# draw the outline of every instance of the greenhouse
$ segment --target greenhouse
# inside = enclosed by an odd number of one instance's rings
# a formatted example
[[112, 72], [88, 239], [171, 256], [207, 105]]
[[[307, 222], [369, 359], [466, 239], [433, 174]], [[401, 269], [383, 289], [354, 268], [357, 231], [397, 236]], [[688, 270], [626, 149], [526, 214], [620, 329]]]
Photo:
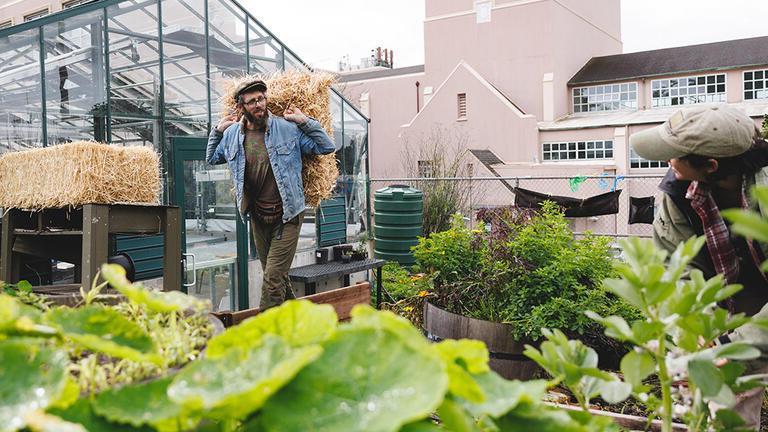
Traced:
[[[89, 3], [0, 31], [0, 153], [93, 139], [116, 146], [142, 146], [152, 148], [161, 156], [162, 202], [183, 208], [182, 243], [187, 264], [184, 281], [188, 293], [213, 301], [215, 310], [247, 309], [253, 289], [247, 281], [258, 263], [246, 225], [239, 220], [231, 192], [231, 180], [225, 165], [208, 166], [203, 159], [208, 132], [220, 117], [224, 81], [243, 75], [309, 69], [302, 60], [237, 2], [228, 0], [105, 0]], [[329, 93], [339, 173], [334, 199], [344, 199], [346, 231], [351, 240], [366, 226], [367, 118], [332, 88]], [[118, 236], [114, 249], [132, 254], [140, 280], [161, 276], [162, 251], [157, 252], [158, 238]], [[312, 217], [307, 217], [302, 227], [298, 254], [314, 252], [321, 234]], [[34, 275], [42, 280], [56, 279], [56, 265], [50, 275]]]

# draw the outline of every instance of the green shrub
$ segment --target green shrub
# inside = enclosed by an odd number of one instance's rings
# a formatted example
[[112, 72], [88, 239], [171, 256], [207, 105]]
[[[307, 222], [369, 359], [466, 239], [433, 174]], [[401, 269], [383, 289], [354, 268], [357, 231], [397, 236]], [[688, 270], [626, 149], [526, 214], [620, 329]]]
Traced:
[[416, 295], [427, 287], [421, 277], [412, 275], [407, 269], [395, 262], [388, 262], [382, 269], [383, 286], [392, 298], [390, 299], [396, 302]]
[[453, 312], [479, 319], [513, 324], [513, 336], [519, 339], [537, 340], [542, 336], [541, 328], [558, 328], [572, 336], [585, 336], [589, 340], [603, 340], [599, 325], [585, 316], [582, 311], [592, 310], [605, 315], [617, 315], [630, 319], [638, 318], [637, 311], [604, 289], [601, 280], [615, 276], [609, 238], [587, 234], [582, 238], [575, 238], [562, 211], [553, 203], [547, 202], [533, 217], [521, 217], [517, 212], [497, 212], [489, 233], [484, 229], [472, 231], [457, 224], [448, 231], [431, 235], [414, 249], [417, 262], [424, 271], [436, 273], [435, 303]]
[[483, 247], [475, 242], [479, 238], [480, 230], [473, 231], [465, 227], [461, 214], [454, 214], [451, 223], [451, 228], [446, 231], [434, 233], [425, 238], [420, 238], [417, 246], [413, 247], [413, 251], [416, 262], [415, 270], [426, 272], [434, 276], [435, 284], [440, 286], [462, 280], [469, 274], [474, 274], [477, 270], [481, 261]]

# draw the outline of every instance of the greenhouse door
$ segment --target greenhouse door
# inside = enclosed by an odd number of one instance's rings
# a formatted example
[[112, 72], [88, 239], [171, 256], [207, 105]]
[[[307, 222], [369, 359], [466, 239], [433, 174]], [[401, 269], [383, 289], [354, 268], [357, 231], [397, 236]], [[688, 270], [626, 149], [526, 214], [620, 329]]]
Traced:
[[192, 296], [210, 300], [214, 311], [240, 310], [248, 307], [247, 236], [246, 226], [238, 216], [232, 192], [232, 182], [227, 165], [208, 165], [205, 161], [206, 138], [194, 137], [171, 138], [174, 187], [174, 204], [182, 208], [182, 245], [185, 263], [183, 290]]

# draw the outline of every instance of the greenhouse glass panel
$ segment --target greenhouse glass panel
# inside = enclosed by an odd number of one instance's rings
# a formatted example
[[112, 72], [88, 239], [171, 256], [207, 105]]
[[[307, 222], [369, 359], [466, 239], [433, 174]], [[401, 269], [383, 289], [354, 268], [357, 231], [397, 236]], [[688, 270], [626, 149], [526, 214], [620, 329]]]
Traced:
[[159, 116], [160, 74], [160, 58], [159, 39], [157, 35], [158, 23], [158, 7], [156, 1], [152, 0], [140, 2], [129, 0], [107, 8], [109, 48], [110, 111], [113, 116], [125, 114], [144, 117]]
[[343, 163], [340, 172], [340, 187], [344, 194], [346, 201], [348, 214], [347, 219], [351, 225], [364, 221], [366, 212], [365, 162], [367, 145], [368, 127], [367, 121], [345, 101], [343, 105], [343, 147], [341, 152], [343, 156]]
[[249, 73], [271, 73], [282, 69], [282, 47], [259, 23], [250, 18], [248, 20], [248, 41], [250, 64]]
[[208, 123], [208, 88], [206, 70], [206, 58], [204, 0], [164, 0], [161, 4], [162, 9], [163, 55], [165, 94], [165, 118]]
[[106, 102], [106, 78], [103, 50], [103, 42], [104, 31], [102, 10], [79, 15], [44, 26], [45, 74], [47, 129], [47, 141], [49, 145], [81, 140], [93, 139], [105, 142], [107, 117]]
[[42, 117], [42, 91], [39, 61], [39, 29], [33, 29], [0, 38], [0, 153], [41, 146], [44, 140], [41, 121]]
[[217, 121], [221, 108], [220, 99], [224, 92], [224, 84], [232, 78], [244, 75], [247, 69], [246, 43], [245, 36], [245, 14], [228, 0], [209, 0], [208, 4], [209, 10], [209, 51], [211, 86], [211, 107], [213, 122]]
[[161, 151], [160, 146], [161, 138], [160, 140], [159, 120], [140, 118], [117, 117], [113, 115], [111, 121], [111, 144], [126, 146], [145, 146], [154, 148], [157, 152]]
[[285, 70], [309, 71], [309, 69], [302, 61], [292, 54], [286, 50], [285, 59]]

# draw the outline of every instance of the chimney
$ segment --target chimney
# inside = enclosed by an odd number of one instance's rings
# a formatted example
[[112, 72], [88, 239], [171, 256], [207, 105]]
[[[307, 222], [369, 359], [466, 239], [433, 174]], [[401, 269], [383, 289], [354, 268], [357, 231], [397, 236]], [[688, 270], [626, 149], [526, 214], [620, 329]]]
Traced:
[[394, 54], [393, 50], [390, 50], [390, 68], [394, 68]]
[[382, 58], [381, 53], [382, 55], [381, 48], [382, 47], [377, 47], [376, 50], [376, 66], [379, 66], [381, 63]]

